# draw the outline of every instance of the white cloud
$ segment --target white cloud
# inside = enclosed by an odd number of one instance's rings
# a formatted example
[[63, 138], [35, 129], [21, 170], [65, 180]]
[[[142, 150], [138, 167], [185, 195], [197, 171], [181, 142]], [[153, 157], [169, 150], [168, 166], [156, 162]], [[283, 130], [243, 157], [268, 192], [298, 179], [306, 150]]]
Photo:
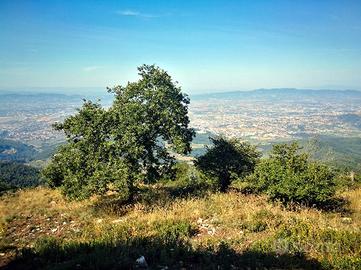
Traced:
[[128, 10], [124, 10], [116, 11], [116, 14], [123, 16], [135, 17], [144, 18], [155, 18], [159, 17], [158, 15], [142, 13], [138, 11], [127, 9]]

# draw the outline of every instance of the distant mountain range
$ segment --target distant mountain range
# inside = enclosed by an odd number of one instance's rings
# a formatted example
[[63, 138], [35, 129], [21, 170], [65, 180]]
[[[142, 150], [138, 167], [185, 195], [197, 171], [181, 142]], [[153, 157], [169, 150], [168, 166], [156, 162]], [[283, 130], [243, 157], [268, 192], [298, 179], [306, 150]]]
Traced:
[[75, 101], [77, 100], [81, 100], [82, 96], [78, 95], [70, 95], [54, 93], [18, 93], [4, 92], [0, 92], [0, 102], [25, 102], [40, 101], [38, 100], [52, 102], [52, 101], [67, 100], [67, 101], [71, 100]]
[[355, 90], [322, 90], [306, 89], [284, 88], [275, 88], [271, 89], [259, 89], [247, 91], [235, 91], [227, 92], [209, 93], [193, 95], [189, 95], [192, 100], [213, 99], [235, 99], [248, 98], [252, 99], [259, 98], [266, 99], [293, 98], [303, 97], [306, 98], [320, 98], [324, 97], [331, 98], [361, 98], [361, 91]]
[[[357, 90], [323, 90], [307, 89], [285, 88], [277, 88], [265, 89], [258, 89], [246, 91], [235, 91], [221, 92], [197, 94], [191, 94], [189, 95], [192, 100], [213, 99], [227, 99], [250, 98], [284, 98], [288, 97], [292, 98], [301, 96], [310, 98], [315, 97], [322, 97], [335, 98], [342, 97], [347, 98], [354, 97], [361, 98], [361, 91]], [[50, 88], [48, 93], [42, 90], [44, 92], [18, 91], [12, 91], [0, 90], [0, 97], [2, 101], [9, 100], [26, 100], [30, 102], [33, 100], [78, 100], [83, 98], [92, 99], [100, 98], [104, 100], [112, 99], [112, 95], [102, 91], [98, 93], [92, 92], [85, 94], [86, 91], [82, 90], [84, 92], [79, 92], [75, 90], [73, 92], [67, 91], [63, 93], [58, 92], [52, 92]]]
[[112, 100], [112, 94], [108, 94], [106, 91], [98, 93], [100, 94], [79, 92], [75, 91], [72, 93], [68, 91], [64, 93], [52, 92], [50, 88], [49, 92], [41, 92], [19, 91], [8, 91], [0, 90], [0, 103], [5, 102], [22, 102], [20, 103], [36, 101], [35, 102], [41, 101], [44, 102], [46, 101], [51, 103], [54, 102], [70, 101], [73, 102], [80, 102], [84, 99], [88, 99], [93, 100], [101, 99], [103, 101], [107, 101]]

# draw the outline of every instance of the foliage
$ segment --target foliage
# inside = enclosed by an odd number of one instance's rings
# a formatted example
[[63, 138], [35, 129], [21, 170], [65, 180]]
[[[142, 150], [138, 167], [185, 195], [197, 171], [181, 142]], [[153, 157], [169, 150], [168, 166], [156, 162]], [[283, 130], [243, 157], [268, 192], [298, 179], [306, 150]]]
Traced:
[[0, 180], [2, 180], [4, 187], [31, 187], [36, 186], [40, 184], [40, 178], [39, 171], [35, 168], [23, 164], [12, 162], [0, 162]]
[[184, 154], [190, 153], [190, 143], [194, 135], [194, 130], [189, 128], [189, 120], [187, 115], [189, 100], [187, 96], [181, 93], [181, 89], [164, 70], [154, 66], [144, 65], [138, 68], [140, 77], [140, 81], [129, 83], [125, 86], [117, 86], [108, 90], [114, 94], [115, 98], [111, 107], [106, 110], [97, 103], [86, 101], [76, 115], [70, 116], [62, 123], [55, 125], [56, 129], [64, 131], [67, 137], [67, 144], [62, 146], [43, 173], [45, 177], [53, 187], [61, 186], [63, 192], [71, 198], [86, 198], [94, 194], [103, 194], [109, 190], [119, 191], [120, 195], [131, 199], [135, 192], [134, 184], [139, 180], [150, 184], [170, 172], [175, 159], [168, 153], [165, 143], [171, 145], [173, 151]]
[[269, 158], [263, 160], [257, 165], [253, 174], [246, 179], [251, 183], [254, 189], [260, 192], [265, 192], [273, 200], [279, 200], [283, 202], [294, 202], [303, 203], [307, 205], [318, 205], [326, 203], [332, 198], [335, 193], [335, 189], [334, 172], [327, 166], [319, 163], [310, 161], [307, 153], [300, 153], [300, 148], [296, 142], [289, 144], [282, 144], [274, 145]]
[[224, 192], [228, 187], [233, 179], [240, 178], [252, 173], [259, 159], [261, 154], [257, 151], [256, 147], [246, 142], [242, 142], [237, 139], [228, 139], [221, 137], [217, 138], [210, 138], [213, 146], [207, 148], [207, 152], [203, 155], [197, 158], [195, 165], [207, 175], [215, 178], [221, 191]]
[[8, 190], [11, 189], [11, 186], [10, 186], [1, 179], [0, 180], [0, 194], [3, 192]]

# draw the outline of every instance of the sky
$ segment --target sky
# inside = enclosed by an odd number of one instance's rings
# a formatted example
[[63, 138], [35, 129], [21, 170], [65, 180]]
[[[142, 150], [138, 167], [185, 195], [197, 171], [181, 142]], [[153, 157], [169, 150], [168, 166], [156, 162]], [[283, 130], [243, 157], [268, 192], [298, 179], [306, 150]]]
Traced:
[[36, 88], [53, 89], [57, 88], [102, 89], [137, 79], [137, 66], [144, 64], [155, 64], [168, 71], [187, 93], [214, 92], [284, 87], [322, 89], [352, 89], [361, 90], [361, 1], [337, 0], [296, 0], [282, 1], [270, 0], [184, 1], [169, 0], [165, 1], [110, 1], [52, 0], [40, 1], [0, 0], [0, 89], [25, 89]]

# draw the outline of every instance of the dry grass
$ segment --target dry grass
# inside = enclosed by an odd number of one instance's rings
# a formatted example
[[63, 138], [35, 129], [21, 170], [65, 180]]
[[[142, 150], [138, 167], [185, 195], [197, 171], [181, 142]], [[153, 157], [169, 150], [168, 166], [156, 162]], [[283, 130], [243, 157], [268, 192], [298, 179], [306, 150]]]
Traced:
[[345, 192], [342, 196], [350, 201], [350, 211], [345, 217], [345, 213], [327, 212], [315, 209], [303, 208], [291, 211], [278, 204], [268, 202], [265, 196], [245, 195], [234, 192], [224, 194], [218, 193], [210, 193], [206, 196], [199, 198], [168, 198], [168, 203], [152, 205], [140, 203], [129, 206], [121, 206], [110, 203], [100, 206], [96, 198], [86, 202], [68, 202], [60, 195], [58, 191], [45, 188], [38, 188], [19, 191], [15, 193], [2, 196], [0, 202], [0, 210], [1, 222], [0, 230], [1, 238], [0, 242], [2, 266], [14, 258], [15, 251], [27, 247], [32, 247], [41, 237], [51, 236], [66, 242], [86, 243], [95, 239], [114, 239], [119, 238], [122, 231], [126, 231], [126, 237], [132, 238], [143, 237], [157, 237], [166, 226], [177, 226], [177, 224], [189, 224], [193, 233], [185, 236], [194, 248], [205, 247], [216, 247], [224, 243], [237, 252], [241, 253], [251, 249], [261, 249], [265, 251], [276, 252], [274, 244], [285, 231], [290, 235], [285, 238], [291, 243], [301, 245], [307, 257], [316, 259], [320, 261], [328, 260], [335, 268], [343, 266], [343, 261], [338, 264], [338, 256], [345, 256], [357, 261], [361, 251], [361, 247], [353, 247], [345, 253], [332, 251], [330, 255], [319, 247], [323, 240], [332, 244], [336, 241], [349, 241], [332, 236], [330, 239], [324, 239], [324, 232], [347, 233], [354, 233], [360, 238], [361, 218], [361, 189]]

